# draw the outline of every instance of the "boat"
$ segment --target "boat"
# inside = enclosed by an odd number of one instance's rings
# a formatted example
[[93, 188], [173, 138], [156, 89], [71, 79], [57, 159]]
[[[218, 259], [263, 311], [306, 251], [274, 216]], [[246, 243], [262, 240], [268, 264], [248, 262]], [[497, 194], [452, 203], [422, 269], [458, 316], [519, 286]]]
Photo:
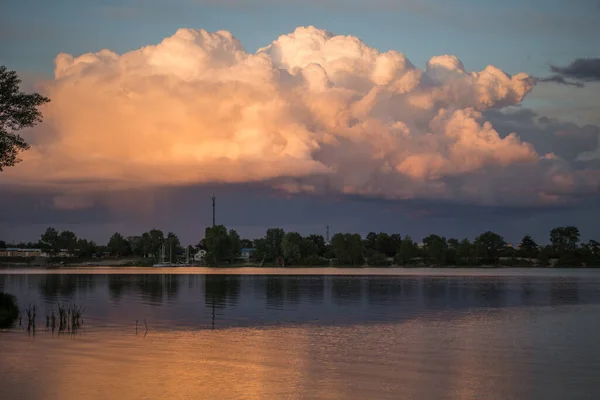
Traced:
[[164, 243], [163, 243], [161, 247], [161, 260], [160, 262], [153, 265], [153, 267], [174, 267], [179, 265], [171, 262], [172, 256], [172, 245], [170, 245], [170, 253], [169, 262], [166, 262], [165, 258], [165, 253], [166, 247]]

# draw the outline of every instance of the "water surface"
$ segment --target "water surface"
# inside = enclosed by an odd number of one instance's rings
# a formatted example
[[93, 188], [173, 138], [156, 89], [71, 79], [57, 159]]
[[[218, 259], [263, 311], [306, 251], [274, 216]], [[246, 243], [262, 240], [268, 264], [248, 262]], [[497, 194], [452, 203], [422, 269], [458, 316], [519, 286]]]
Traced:
[[[219, 270], [201, 269], [131, 269], [104, 268], [63, 270], [0, 270], [0, 290], [15, 294], [22, 308], [36, 303], [38, 312], [35, 334], [19, 327], [0, 333], [0, 398], [23, 399], [207, 398], [240, 399], [594, 399], [600, 398], [600, 271], [584, 270], [368, 270], [307, 269], [303, 270], [268, 270], [272, 275], [255, 275], [244, 269]], [[56, 308], [56, 302], [86, 304], [83, 327], [74, 334], [45, 328], [45, 310]]]

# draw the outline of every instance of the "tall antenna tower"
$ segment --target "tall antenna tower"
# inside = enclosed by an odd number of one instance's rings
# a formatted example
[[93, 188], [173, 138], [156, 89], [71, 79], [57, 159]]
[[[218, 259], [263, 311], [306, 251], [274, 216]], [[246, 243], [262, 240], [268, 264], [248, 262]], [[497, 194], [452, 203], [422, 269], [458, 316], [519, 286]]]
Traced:
[[216, 202], [216, 198], [213, 193], [212, 200], [212, 225], [214, 228], [215, 224], [215, 214]]

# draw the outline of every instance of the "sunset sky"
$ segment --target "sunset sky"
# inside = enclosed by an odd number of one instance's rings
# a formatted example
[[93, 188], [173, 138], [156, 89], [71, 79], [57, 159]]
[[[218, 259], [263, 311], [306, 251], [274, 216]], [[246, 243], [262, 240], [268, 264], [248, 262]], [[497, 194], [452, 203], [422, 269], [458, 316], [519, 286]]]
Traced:
[[486, 230], [497, 231], [514, 244], [526, 233], [545, 244], [550, 228], [566, 224], [579, 226], [583, 239], [600, 238], [600, 47], [599, 0], [446, 1], [436, 0], [309, 1], [176, 0], [45, 1], [22, 0], [2, 6], [0, 14], [0, 64], [20, 73], [25, 91], [37, 90], [53, 100], [43, 108], [44, 123], [21, 134], [33, 145], [22, 157], [23, 162], [0, 173], [0, 240], [34, 241], [47, 226], [73, 230], [78, 235], [104, 243], [115, 230], [129, 236], [154, 228], [177, 232], [185, 243], [196, 243], [211, 220], [211, 195], [217, 195], [217, 220], [248, 238], [261, 237], [268, 226], [324, 235], [327, 223], [332, 233], [382, 231], [421, 238], [430, 233], [469, 239]]

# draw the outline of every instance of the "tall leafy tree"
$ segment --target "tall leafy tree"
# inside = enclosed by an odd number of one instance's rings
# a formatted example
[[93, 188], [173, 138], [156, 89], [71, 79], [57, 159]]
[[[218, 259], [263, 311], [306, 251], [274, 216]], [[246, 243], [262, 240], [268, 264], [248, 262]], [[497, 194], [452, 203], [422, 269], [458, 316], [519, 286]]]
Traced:
[[231, 229], [228, 233], [228, 256], [231, 263], [235, 262], [240, 256], [242, 247], [242, 242], [239, 235], [235, 230]]
[[482, 262], [496, 264], [499, 260], [500, 255], [506, 246], [506, 242], [502, 236], [496, 233], [490, 231], [486, 231], [477, 237], [474, 242], [477, 256]]
[[359, 265], [363, 263], [364, 259], [363, 255], [364, 251], [364, 244], [360, 234], [347, 234], [337, 233], [332, 237], [331, 244], [332, 250], [340, 265]]
[[254, 246], [253, 241], [248, 239], [241, 239], [240, 243], [242, 248], [253, 248]]
[[445, 264], [448, 249], [448, 245], [446, 239], [437, 235], [432, 234], [424, 238], [423, 242], [425, 254], [429, 262], [436, 264]]
[[282, 242], [282, 248], [283, 256], [286, 262], [286, 263], [293, 264], [299, 262], [302, 257], [302, 250], [303, 238], [299, 233], [295, 232], [287, 232], [284, 236]]
[[399, 234], [394, 234], [390, 235], [390, 251], [387, 255], [393, 257], [399, 251], [402, 241], [401, 235]]
[[51, 254], [59, 252], [61, 248], [60, 244], [60, 240], [59, 233], [55, 228], [49, 227], [42, 235], [40, 241], [41, 247], [46, 251], [50, 252]]
[[285, 233], [283, 229], [275, 228], [271, 228], [267, 230], [265, 238], [267, 246], [267, 260], [272, 261], [276, 260], [279, 257], [283, 256], [282, 248], [282, 244], [283, 238]]
[[144, 251], [142, 245], [142, 240], [141, 236], [128, 236], [126, 239], [129, 244], [132, 254], [136, 255], [137, 256], [142, 256], [144, 255]]
[[31, 127], [42, 121], [42, 116], [39, 107], [51, 100], [37, 93], [28, 94], [21, 91], [19, 87], [21, 80], [15, 71], [8, 70], [5, 66], [0, 66], [0, 172], [6, 167], [12, 166], [21, 161], [18, 157], [19, 152], [29, 149], [29, 145], [17, 132], [24, 128]]
[[161, 248], [165, 241], [164, 233], [160, 230], [156, 229], [153, 229], [148, 232], [149, 242], [149, 253], [154, 255], [155, 257], [159, 257]]
[[418, 257], [419, 251], [417, 244], [413, 241], [411, 237], [407, 235], [402, 240], [400, 248], [395, 257], [395, 262], [400, 265], [407, 265], [411, 263], [414, 259]]
[[529, 258], [536, 258], [539, 253], [539, 247], [530, 235], [525, 235], [522, 239], [518, 249], [517, 254], [522, 257]]
[[366, 236], [365, 238], [364, 247], [367, 252], [377, 251], [376, 250], [376, 246], [377, 236], [378, 236], [376, 232], [369, 232]]
[[168, 252], [170, 251], [174, 255], [181, 252], [182, 250], [179, 238], [176, 234], [172, 232], [168, 232], [168, 233], [165, 240], [166, 244], [166, 251]]
[[61, 249], [66, 249], [68, 253], [73, 254], [77, 247], [77, 241], [78, 239], [74, 232], [70, 231], [62, 231], [59, 235], [59, 245]]
[[82, 258], [87, 258], [92, 257], [93, 254], [97, 253], [97, 247], [95, 243], [82, 238], [80, 238], [77, 242], [78, 255]]
[[[307, 242], [312, 242], [316, 249], [315, 255], [323, 257], [327, 249], [327, 245], [323, 236], [315, 234], [311, 234], [305, 238]], [[305, 256], [313, 255], [313, 251], [306, 251]], [[305, 248], [313, 248], [309, 243], [305, 243]]]
[[212, 265], [217, 266], [227, 260], [230, 254], [229, 247], [229, 235], [225, 226], [221, 225], [216, 225], [211, 227], [207, 227], [205, 231], [205, 242], [208, 254], [207, 259]]
[[578, 228], [573, 226], [566, 226], [562, 227], [558, 227], [551, 230], [550, 235], [550, 241], [554, 249], [557, 254], [570, 252], [572, 253], [576, 251], [580, 240], [580, 233]]
[[130, 254], [131, 248], [129, 243], [120, 233], [116, 232], [111, 237], [107, 245], [108, 251], [114, 256], [126, 256]]

